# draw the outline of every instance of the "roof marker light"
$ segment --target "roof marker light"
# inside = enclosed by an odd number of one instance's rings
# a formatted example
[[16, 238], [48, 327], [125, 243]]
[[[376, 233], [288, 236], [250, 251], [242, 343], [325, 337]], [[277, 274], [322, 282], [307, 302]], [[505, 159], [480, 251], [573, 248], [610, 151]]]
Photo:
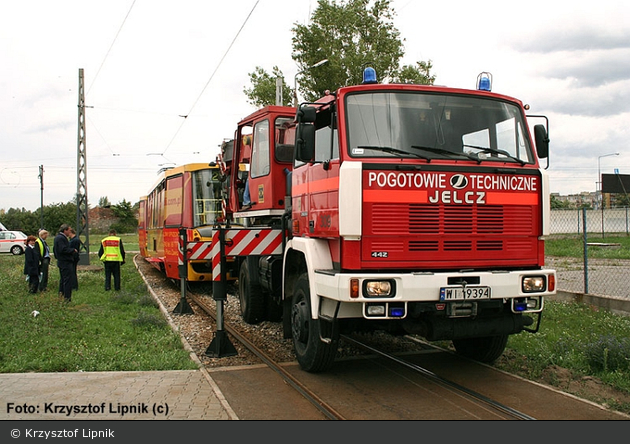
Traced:
[[364, 69], [363, 76], [363, 84], [373, 84], [378, 83], [375, 69], [371, 67], [367, 67]]
[[480, 73], [477, 79], [477, 89], [483, 91], [491, 91], [492, 89], [492, 75], [488, 72], [483, 72], [481, 73]]

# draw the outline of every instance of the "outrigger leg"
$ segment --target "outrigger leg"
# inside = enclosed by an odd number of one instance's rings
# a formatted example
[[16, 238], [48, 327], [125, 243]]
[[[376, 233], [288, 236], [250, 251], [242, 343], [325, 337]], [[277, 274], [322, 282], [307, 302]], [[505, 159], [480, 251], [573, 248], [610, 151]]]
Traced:
[[213, 298], [216, 303], [216, 309], [217, 313], [216, 317], [217, 329], [215, 336], [205, 353], [206, 356], [213, 357], [223, 357], [234, 356], [238, 354], [235, 348], [229, 339], [224, 329], [224, 304], [227, 299], [227, 281], [226, 276], [225, 243], [225, 232], [223, 228], [219, 228], [220, 260], [220, 280], [213, 280], [213, 290], [212, 288]]
[[186, 253], [187, 247], [187, 238], [186, 229], [180, 229], [180, 243], [182, 259], [182, 263], [179, 267], [179, 273], [181, 285], [181, 295], [180, 302], [176, 306], [173, 311], [174, 314], [194, 314], [194, 312], [187, 300], [186, 294], [187, 272], [187, 257]]

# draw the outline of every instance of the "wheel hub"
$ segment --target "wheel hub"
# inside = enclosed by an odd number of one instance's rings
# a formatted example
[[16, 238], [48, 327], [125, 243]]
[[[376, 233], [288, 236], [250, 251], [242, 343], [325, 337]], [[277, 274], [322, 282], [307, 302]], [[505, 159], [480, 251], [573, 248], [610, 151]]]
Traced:
[[292, 320], [291, 324], [293, 337], [297, 339], [300, 342], [305, 343], [308, 338], [308, 322], [310, 318], [307, 304], [303, 301], [293, 305], [292, 310]]

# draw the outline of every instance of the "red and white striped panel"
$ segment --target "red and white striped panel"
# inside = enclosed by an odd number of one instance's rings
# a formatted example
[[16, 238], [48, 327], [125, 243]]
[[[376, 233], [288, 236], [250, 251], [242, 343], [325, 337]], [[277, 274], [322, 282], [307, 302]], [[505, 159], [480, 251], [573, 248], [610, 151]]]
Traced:
[[188, 244], [188, 251], [187, 260], [210, 260], [212, 257], [212, 242], [192, 242]]
[[182, 236], [179, 236], [178, 247], [178, 266], [184, 265], [183, 264], [183, 240]]
[[[233, 256], [266, 255], [274, 255], [282, 253], [282, 230], [276, 229], [233, 229], [225, 231], [225, 255], [229, 257]], [[212, 249], [213, 280], [220, 280], [221, 271], [220, 258], [219, 231], [213, 232]]]

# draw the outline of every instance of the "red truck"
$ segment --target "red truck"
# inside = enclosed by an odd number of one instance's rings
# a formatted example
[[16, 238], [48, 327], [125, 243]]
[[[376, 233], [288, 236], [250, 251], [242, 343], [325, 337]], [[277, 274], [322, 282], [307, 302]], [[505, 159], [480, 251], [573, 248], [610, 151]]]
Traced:
[[[285, 338], [292, 338], [299, 365], [308, 372], [324, 372], [333, 365], [341, 334], [367, 329], [379, 329], [398, 334], [417, 334], [430, 341], [451, 340], [458, 354], [489, 363], [501, 356], [510, 334], [539, 331], [545, 296], [555, 294], [555, 271], [544, 267], [544, 237], [549, 231], [549, 181], [539, 159], [548, 158], [548, 124], [535, 125], [531, 134], [522, 101], [492, 92], [487, 76], [481, 76], [476, 90], [406, 84], [378, 84], [373, 69], [367, 68], [362, 85], [342, 87], [314, 102], [294, 107], [267, 106], [239, 122], [233, 140], [223, 155], [222, 167], [227, 177], [225, 207], [227, 223], [214, 230], [214, 299], [224, 298], [222, 259], [231, 257], [238, 274], [241, 312], [247, 323], [282, 319]], [[247, 177], [237, 173], [234, 165], [247, 165]], [[244, 186], [251, 197], [251, 204], [243, 204]]]

